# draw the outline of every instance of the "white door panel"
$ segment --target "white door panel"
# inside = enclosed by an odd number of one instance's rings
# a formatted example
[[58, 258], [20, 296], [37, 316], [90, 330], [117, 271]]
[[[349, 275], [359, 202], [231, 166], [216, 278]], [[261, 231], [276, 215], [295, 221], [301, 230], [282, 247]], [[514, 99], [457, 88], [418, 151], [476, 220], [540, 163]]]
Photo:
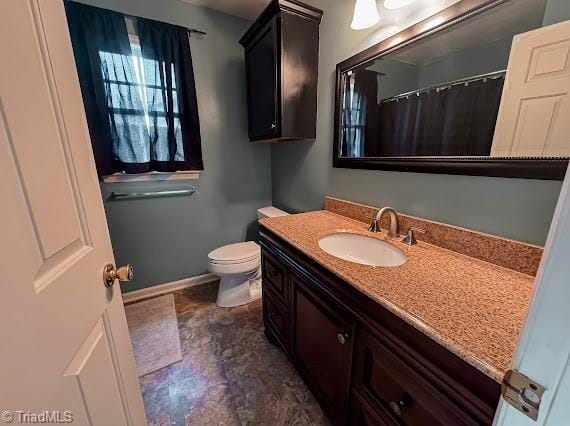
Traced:
[[495, 419], [496, 426], [531, 426], [535, 425], [568, 426], [570, 417], [570, 348], [570, 332], [568, 326], [570, 322], [570, 288], [569, 284], [570, 270], [569, 255], [570, 249], [570, 173], [567, 172], [546, 244], [536, 280], [533, 296], [513, 360], [512, 367], [546, 388], [540, 406], [538, 420], [535, 422], [501, 400]]
[[515, 37], [512, 46], [507, 73], [498, 116], [491, 155], [498, 156], [570, 156], [570, 119], [570, 44], [570, 20], [558, 24], [528, 32]]
[[[511, 367], [547, 388], [541, 400], [538, 418], [536, 422], [502, 400], [498, 408], [494, 423], [498, 426], [568, 425], [570, 417], [570, 364], [570, 333], [568, 327], [570, 323], [570, 265], [569, 261], [570, 245], [570, 175], [567, 171], [537, 276], [533, 296]], [[570, 156], [570, 20], [514, 37], [492, 151], [492, 155], [535, 156]]]
[[38, 412], [46, 410], [72, 411], [74, 424], [141, 425], [146, 423], [119, 288], [105, 289], [102, 278], [103, 265], [114, 262], [107, 228], [63, 6], [61, 0], [1, 0], [0, 5], [0, 54], [4, 61], [0, 71], [0, 191], [1, 206], [0, 281], [0, 322], [2, 341], [0, 356], [0, 409]]
[[109, 337], [105, 328], [103, 320], [99, 320], [84, 342], [63, 375], [74, 380], [78, 390], [84, 397], [87, 412], [92, 423], [98, 425], [127, 424], [121, 402], [121, 397], [117, 383], [109, 345]]

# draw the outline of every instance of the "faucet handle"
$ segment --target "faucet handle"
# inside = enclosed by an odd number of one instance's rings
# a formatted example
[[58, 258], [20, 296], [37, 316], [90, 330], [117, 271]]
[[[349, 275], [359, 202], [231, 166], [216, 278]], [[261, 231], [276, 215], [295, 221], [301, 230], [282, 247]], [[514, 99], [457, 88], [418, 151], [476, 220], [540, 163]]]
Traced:
[[406, 235], [402, 240], [402, 242], [411, 246], [412, 245], [417, 244], [417, 241], [415, 237], [415, 232], [422, 233], [420, 234], [425, 234], [427, 230], [421, 229], [423, 228], [410, 227], [407, 232]]
[[378, 220], [374, 217], [373, 217], [368, 229], [369, 232], [374, 232], [374, 233], [378, 232], [379, 228]]

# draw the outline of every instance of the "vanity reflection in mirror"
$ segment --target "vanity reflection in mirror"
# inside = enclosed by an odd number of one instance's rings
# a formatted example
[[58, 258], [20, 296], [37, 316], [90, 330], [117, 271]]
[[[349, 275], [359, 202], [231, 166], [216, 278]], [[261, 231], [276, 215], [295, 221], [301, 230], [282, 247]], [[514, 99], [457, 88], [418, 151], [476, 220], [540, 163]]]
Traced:
[[563, 118], [570, 113], [568, 43], [546, 40], [530, 41], [517, 36], [513, 44], [513, 37], [542, 27], [546, 0], [505, 0], [496, 2], [474, 1], [459, 2], [440, 13], [337, 65], [336, 125], [334, 166], [345, 167], [553, 179], [561, 179], [570, 153], [570, 128]]

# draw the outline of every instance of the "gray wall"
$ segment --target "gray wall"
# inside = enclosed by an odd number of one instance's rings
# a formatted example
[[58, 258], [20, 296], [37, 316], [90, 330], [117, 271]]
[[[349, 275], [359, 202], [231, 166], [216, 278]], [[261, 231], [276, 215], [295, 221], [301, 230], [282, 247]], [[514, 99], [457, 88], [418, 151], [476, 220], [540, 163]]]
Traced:
[[498, 40], [492, 43], [486, 45], [474, 47], [450, 53], [420, 67], [419, 88], [427, 87], [468, 77], [506, 69], [507, 67], [512, 41], [511, 36], [506, 40]]
[[[384, 73], [384, 76], [379, 76], [378, 103], [383, 99], [388, 98], [417, 89], [420, 69], [417, 65], [411, 64], [395, 59], [387, 59], [383, 60], [378, 60], [372, 65], [367, 67], [367, 69]], [[360, 72], [357, 69], [356, 73]]]
[[544, 26], [560, 22], [567, 20], [570, 20], [570, 1], [566, 0], [548, 0], [546, 6], [544, 20], [543, 19]]
[[128, 291], [202, 274], [207, 272], [207, 252], [221, 245], [255, 237], [256, 209], [271, 204], [270, 150], [268, 145], [251, 144], [247, 138], [247, 125], [243, 52], [238, 40], [248, 27], [248, 21], [174, 0], [84, 0], [85, 3], [185, 26], [195, 27], [208, 33], [205, 37], [192, 36], [191, 43], [197, 90], [205, 170], [199, 180], [155, 183], [103, 184], [104, 197], [111, 191], [138, 191], [197, 186], [201, 193], [186, 197], [104, 202], [117, 264], [132, 263], [135, 268], [135, 280], [122, 288]]
[[427, 16], [386, 15], [383, 26], [356, 32], [350, 29], [353, 1], [308, 0], [312, 4], [326, 11], [320, 29], [320, 43], [317, 138], [314, 142], [301, 142], [274, 144], [271, 149], [271, 167], [274, 204], [281, 208], [302, 211], [322, 208], [325, 194], [380, 206], [390, 205], [402, 212], [533, 243], [544, 243], [561, 186], [560, 182], [532, 180], [357, 170], [332, 168], [333, 111], [334, 105], [334, 72], [336, 63]]

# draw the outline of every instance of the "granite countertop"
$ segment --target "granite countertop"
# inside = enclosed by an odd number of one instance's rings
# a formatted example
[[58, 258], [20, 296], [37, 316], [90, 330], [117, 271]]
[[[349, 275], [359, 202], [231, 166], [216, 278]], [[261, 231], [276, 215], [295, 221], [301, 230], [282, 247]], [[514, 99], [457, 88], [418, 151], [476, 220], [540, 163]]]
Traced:
[[[326, 211], [318, 211], [281, 217], [262, 219], [260, 224], [282, 238], [348, 283], [364, 293], [392, 312], [496, 381], [500, 382], [511, 361], [530, 300], [534, 281], [533, 277], [432, 245], [422, 242], [410, 247], [400, 242], [401, 238], [388, 238], [385, 232], [374, 234], [368, 232], [366, 224]], [[395, 267], [376, 267], [357, 264], [330, 255], [318, 247], [318, 241], [321, 237], [339, 231], [345, 231], [372, 236], [391, 243], [406, 252], [407, 260], [403, 265]]]

